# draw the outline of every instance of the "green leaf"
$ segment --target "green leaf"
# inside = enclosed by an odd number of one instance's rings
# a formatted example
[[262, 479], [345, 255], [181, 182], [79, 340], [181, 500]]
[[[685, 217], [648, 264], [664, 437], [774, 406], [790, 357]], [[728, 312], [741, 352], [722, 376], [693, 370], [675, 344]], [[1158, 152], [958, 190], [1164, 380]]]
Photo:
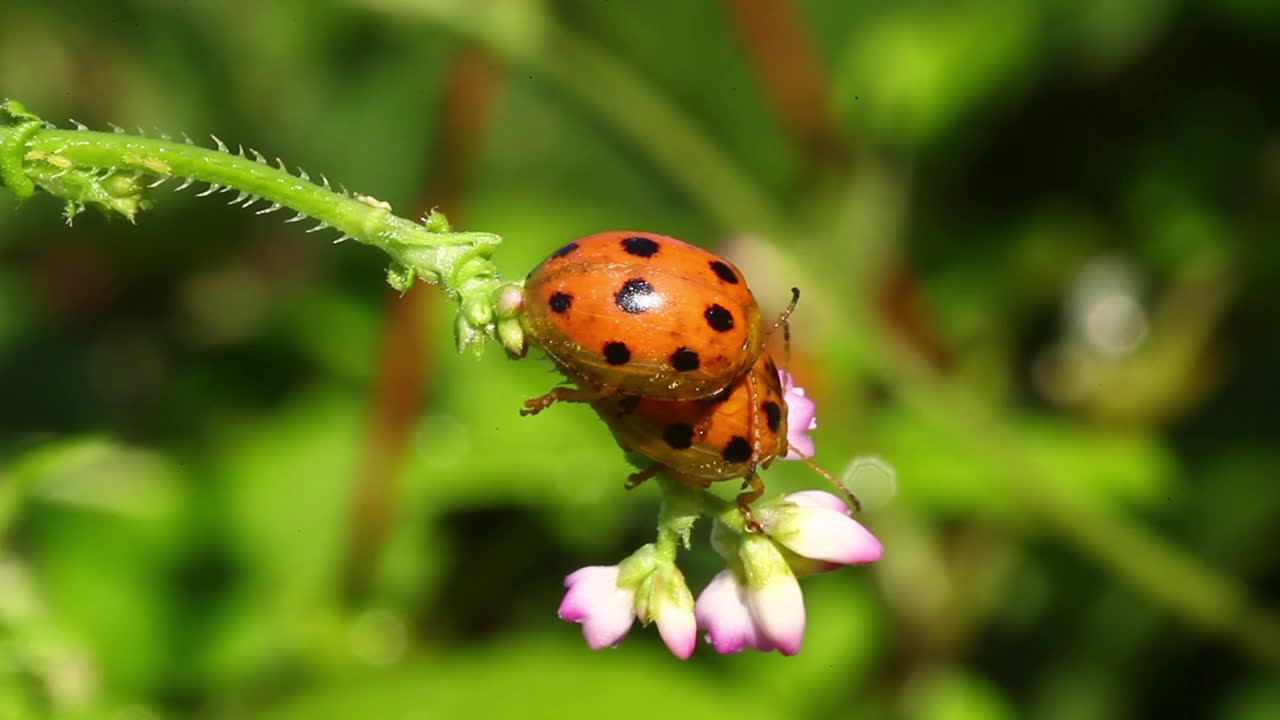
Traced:
[[657, 638], [632, 639], [613, 651], [590, 651], [584, 647], [575, 627], [563, 626], [554, 637], [516, 637], [485, 647], [467, 649], [444, 656], [425, 656], [396, 671], [352, 677], [347, 681], [312, 691], [252, 716], [253, 720], [345, 720], [362, 717], [384, 717], [408, 714], [444, 718], [483, 717], [518, 717], [530, 720], [568, 720], [572, 718], [652, 718], [657, 706], [687, 717], [733, 717], [742, 720], [778, 717], [778, 706], [751, 693], [745, 683], [728, 678], [712, 683], [705, 674], [646, 645]]

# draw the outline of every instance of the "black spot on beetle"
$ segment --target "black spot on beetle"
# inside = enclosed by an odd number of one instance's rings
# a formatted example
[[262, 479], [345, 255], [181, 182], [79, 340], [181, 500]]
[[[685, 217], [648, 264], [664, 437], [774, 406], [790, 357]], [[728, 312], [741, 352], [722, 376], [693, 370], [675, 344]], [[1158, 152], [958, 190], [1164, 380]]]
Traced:
[[719, 304], [713, 304], [706, 309], [704, 313], [704, 317], [711, 328], [719, 332], [726, 332], [734, 328], [735, 323], [731, 312]]
[[563, 314], [571, 307], [573, 296], [563, 292], [556, 292], [551, 297], [548, 304], [551, 310], [558, 314]]
[[767, 426], [771, 432], [776, 434], [780, 428], [781, 418], [781, 408], [776, 402], [770, 401], [766, 401], [762, 406], [766, 416]]
[[779, 378], [780, 374], [774, 361], [770, 358], [766, 358], [766, 375], [771, 378]]
[[722, 457], [726, 462], [733, 463], [739, 463], [747, 461], [752, 453], [751, 443], [743, 436], [734, 436], [725, 447], [722, 453]]
[[561, 258], [566, 256], [578, 249], [579, 245], [575, 242], [570, 242], [559, 249], [552, 254], [551, 258]]
[[666, 426], [663, 430], [662, 436], [667, 445], [674, 449], [681, 450], [691, 448], [694, 431], [693, 427], [689, 423], [677, 422]]
[[710, 266], [714, 273], [722, 280], [727, 283], [736, 284], [740, 281], [732, 269], [725, 263], [719, 260], [714, 260], [710, 262]]
[[671, 354], [670, 359], [672, 367], [678, 371], [691, 371], [700, 368], [700, 358], [697, 352], [687, 347], [681, 347]]
[[660, 248], [659, 244], [655, 241], [649, 238], [640, 236], [634, 236], [623, 239], [621, 243], [625, 251], [629, 254], [636, 256], [647, 258], [657, 254]]
[[643, 313], [660, 305], [660, 298], [651, 285], [645, 280], [641, 278], [633, 278], [626, 281], [614, 295], [616, 305], [625, 312], [634, 314]]
[[605, 344], [603, 351], [606, 361], [611, 365], [621, 365], [627, 363], [631, 357], [631, 352], [625, 343], [617, 341], [612, 341]]

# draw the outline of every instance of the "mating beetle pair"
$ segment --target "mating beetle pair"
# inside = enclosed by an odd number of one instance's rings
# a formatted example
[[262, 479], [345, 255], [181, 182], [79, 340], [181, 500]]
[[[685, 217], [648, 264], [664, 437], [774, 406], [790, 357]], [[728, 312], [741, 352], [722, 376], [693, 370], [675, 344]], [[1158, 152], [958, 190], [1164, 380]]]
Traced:
[[716, 480], [745, 479], [737, 502], [750, 522], [749, 504], [764, 492], [757, 471], [787, 453], [787, 408], [778, 368], [763, 347], [767, 334], [784, 323], [796, 301], [770, 329], [763, 327], [758, 306], [742, 274], [732, 263], [712, 253], [670, 237], [633, 231], [608, 231], [585, 236], [560, 248], [530, 273], [524, 286], [523, 315], [527, 334], [577, 387], [560, 387], [526, 402], [522, 414], [535, 414], [557, 401], [589, 402], [610, 429], [622, 448], [651, 458], [655, 464], [631, 476], [630, 487], [660, 472], [703, 487]]

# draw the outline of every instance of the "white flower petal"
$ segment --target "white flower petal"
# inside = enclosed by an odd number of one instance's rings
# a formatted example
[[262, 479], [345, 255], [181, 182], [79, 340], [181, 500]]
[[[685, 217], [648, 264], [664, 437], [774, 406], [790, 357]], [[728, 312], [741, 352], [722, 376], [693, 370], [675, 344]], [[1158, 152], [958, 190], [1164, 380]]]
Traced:
[[654, 573], [648, 603], [652, 617], [664, 642], [675, 656], [686, 660], [695, 650], [697, 637], [697, 624], [694, 611], [695, 603], [682, 573], [672, 564], [665, 564]]
[[740, 555], [747, 585], [747, 602], [759, 637], [789, 656], [798, 652], [803, 639], [805, 612], [801, 590], [780, 549], [768, 536], [753, 535], [743, 539]]
[[686, 659], [691, 656], [696, 646], [697, 634], [697, 623], [693, 607], [679, 607], [670, 603], [660, 603], [655, 610], [654, 617], [660, 636], [673, 654], [680, 659]]
[[785, 514], [776, 531], [772, 536], [791, 551], [808, 558], [844, 564], [874, 562], [882, 556], [882, 545], [875, 536], [846, 514], [822, 508], [810, 507], [798, 507]]
[[848, 506], [843, 499], [836, 495], [825, 491], [815, 490], [809, 490], [792, 493], [787, 495], [782, 500], [804, 507], [822, 508], [846, 514], [850, 512]]
[[799, 652], [803, 639], [806, 619], [802, 593], [798, 582], [790, 572], [776, 573], [763, 585], [748, 592], [748, 605], [760, 635], [786, 655], [793, 655]]

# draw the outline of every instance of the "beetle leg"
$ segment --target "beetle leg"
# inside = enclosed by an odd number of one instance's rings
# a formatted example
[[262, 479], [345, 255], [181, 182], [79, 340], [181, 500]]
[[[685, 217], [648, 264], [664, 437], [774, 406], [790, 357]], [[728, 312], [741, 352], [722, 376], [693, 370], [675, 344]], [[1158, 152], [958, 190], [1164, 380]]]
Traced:
[[535, 415], [557, 402], [589, 402], [606, 397], [613, 393], [607, 388], [576, 388], [563, 386], [555, 388], [544, 395], [526, 400], [523, 407], [520, 411], [521, 416]]
[[751, 532], [762, 532], [762, 527], [756, 519], [749, 505], [764, 494], [765, 485], [758, 475], [754, 471], [743, 480], [743, 491], [736, 498], [736, 503], [745, 523], [746, 529]]
[[626, 482], [625, 486], [627, 490], [632, 490], [639, 486], [662, 470], [665, 467], [659, 463], [654, 464], [643, 470], [634, 473], [629, 476]]

